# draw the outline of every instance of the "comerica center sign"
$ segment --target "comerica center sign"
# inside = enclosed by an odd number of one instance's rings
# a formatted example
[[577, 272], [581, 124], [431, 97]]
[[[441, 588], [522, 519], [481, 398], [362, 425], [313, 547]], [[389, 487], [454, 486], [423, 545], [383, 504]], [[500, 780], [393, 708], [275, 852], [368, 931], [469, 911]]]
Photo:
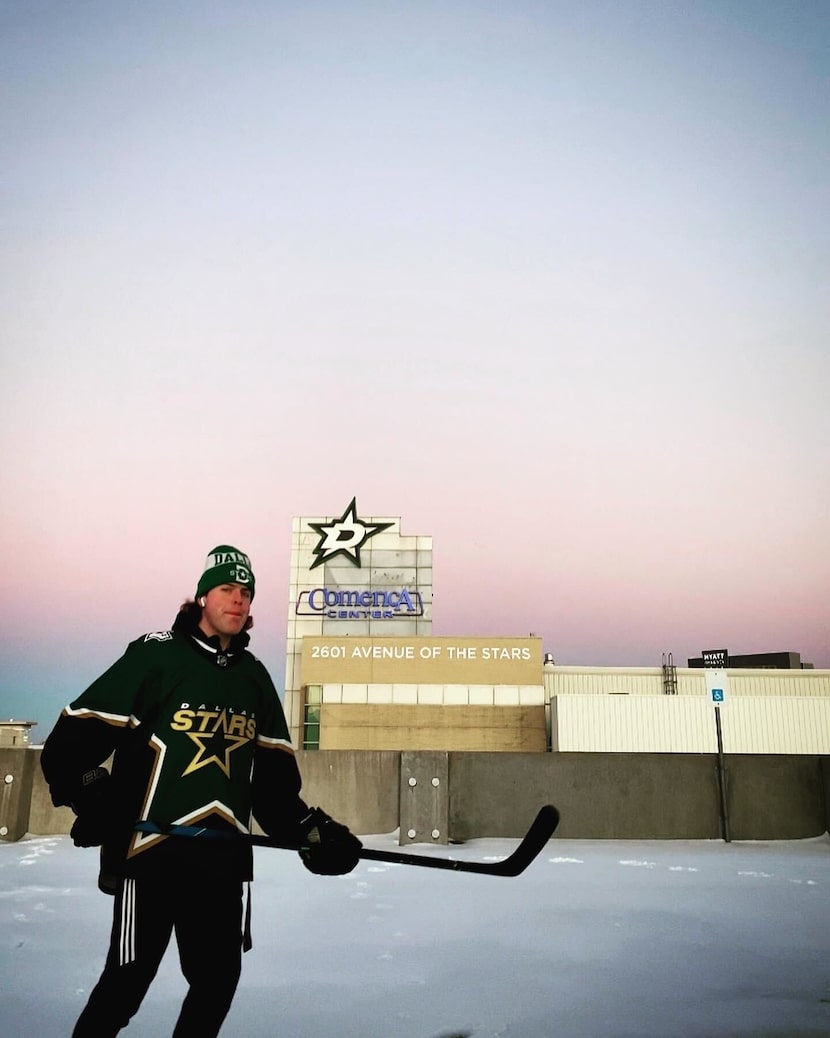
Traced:
[[306, 591], [300, 591], [296, 605], [296, 615], [301, 616], [324, 616], [329, 619], [358, 620], [372, 619], [377, 620], [407, 619], [424, 615], [423, 601], [420, 592], [403, 587], [396, 589], [347, 589], [322, 586]]
[[[342, 622], [418, 620], [425, 617], [425, 596], [419, 585], [418, 576], [426, 568], [418, 565], [418, 552], [399, 549], [403, 539], [393, 531], [395, 522], [360, 518], [354, 497], [341, 515], [329, 520], [307, 520], [304, 527], [314, 532], [314, 541], [307, 550], [309, 580], [296, 588], [295, 615], [299, 618], [314, 618], [326, 621]], [[430, 552], [430, 596], [431, 601], [431, 556]]]

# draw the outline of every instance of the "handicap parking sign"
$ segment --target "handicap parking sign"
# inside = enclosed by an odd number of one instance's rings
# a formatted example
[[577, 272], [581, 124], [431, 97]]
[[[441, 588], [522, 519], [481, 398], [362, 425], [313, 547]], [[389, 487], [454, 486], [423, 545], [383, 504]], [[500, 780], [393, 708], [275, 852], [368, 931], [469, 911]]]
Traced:
[[724, 670], [707, 669], [704, 672], [706, 691], [710, 698], [710, 702], [717, 706], [724, 705], [727, 701], [729, 690], [729, 678], [727, 674]]

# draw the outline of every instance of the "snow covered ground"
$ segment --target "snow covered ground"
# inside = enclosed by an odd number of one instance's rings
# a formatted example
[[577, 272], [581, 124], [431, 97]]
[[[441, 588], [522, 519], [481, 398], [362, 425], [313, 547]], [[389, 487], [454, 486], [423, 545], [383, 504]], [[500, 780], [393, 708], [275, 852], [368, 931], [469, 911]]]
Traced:
[[[325, 878], [310, 876], [292, 853], [258, 848], [253, 892], [254, 948], [244, 957], [242, 981], [222, 1035], [233, 1038], [428, 1038], [457, 1032], [509, 1038], [590, 1038], [830, 1035], [830, 837], [771, 845], [704, 842], [610, 842], [553, 840], [523, 876], [507, 879], [363, 862], [349, 877]], [[0, 1035], [66, 1038], [103, 964], [112, 902], [95, 890], [96, 851], [75, 849], [68, 837], [29, 837], [15, 844], [0, 843]], [[160, 1038], [170, 1034], [184, 989], [172, 947], [140, 1012], [126, 1033], [132, 1038]], [[460, 847], [427, 849], [470, 858], [498, 858], [513, 850], [515, 840], [477, 840]], [[371, 846], [395, 846], [393, 835], [363, 838]]]

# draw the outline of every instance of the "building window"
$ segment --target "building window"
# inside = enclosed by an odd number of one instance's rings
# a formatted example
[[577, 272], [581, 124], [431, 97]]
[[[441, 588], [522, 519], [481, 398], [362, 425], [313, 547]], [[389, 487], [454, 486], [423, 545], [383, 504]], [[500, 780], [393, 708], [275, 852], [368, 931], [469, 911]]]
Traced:
[[318, 750], [320, 743], [320, 718], [322, 698], [322, 685], [310, 685], [306, 687], [303, 720], [303, 749], [310, 750]]

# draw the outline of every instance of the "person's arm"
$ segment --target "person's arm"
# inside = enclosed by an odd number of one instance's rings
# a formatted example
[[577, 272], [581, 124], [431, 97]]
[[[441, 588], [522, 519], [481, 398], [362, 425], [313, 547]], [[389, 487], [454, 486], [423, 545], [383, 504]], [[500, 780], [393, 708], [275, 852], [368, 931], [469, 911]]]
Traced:
[[252, 810], [255, 819], [268, 835], [300, 848], [300, 856], [306, 868], [317, 874], [332, 875], [349, 873], [357, 864], [362, 844], [349, 830], [318, 808], [309, 808], [301, 797], [302, 780], [289, 739], [288, 729], [277, 693], [273, 689], [273, 698], [265, 715], [263, 729], [258, 731], [252, 776]]
[[266, 740], [258, 736], [252, 775], [252, 808], [253, 816], [265, 832], [276, 839], [284, 839], [286, 843], [297, 842], [300, 822], [309, 812], [309, 808], [300, 796], [302, 781], [292, 748], [284, 743]]
[[54, 806], [70, 806], [79, 817], [72, 829], [73, 840], [80, 846], [99, 845], [107, 834], [111, 813], [111, 784], [109, 774], [103, 765], [117, 748], [124, 734], [134, 723], [132, 711], [138, 680], [137, 653], [132, 644], [124, 655], [63, 711], [43, 747], [40, 763]]

